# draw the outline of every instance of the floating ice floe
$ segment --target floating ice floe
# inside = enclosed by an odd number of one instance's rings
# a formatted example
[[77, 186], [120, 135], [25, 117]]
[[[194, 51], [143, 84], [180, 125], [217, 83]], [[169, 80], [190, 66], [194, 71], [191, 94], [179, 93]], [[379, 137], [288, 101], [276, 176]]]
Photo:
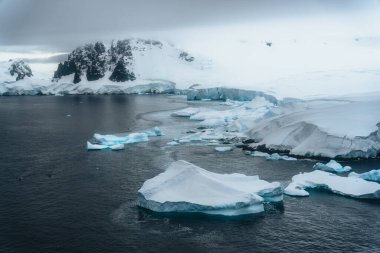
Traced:
[[283, 160], [288, 161], [292, 161], [297, 160], [297, 158], [286, 156], [288, 155], [284, 155], [282, 156], [277, 153], [274, 153], [266, 157], [266, 160], [270, 161]]
[[168, 142], [167, 145], [171, 146], [175, 146], [181, 144], [179, 142], [175, 141], [170, 141], [172, 142]]
[[343, 173], [347, 172], [351, 170], [351, 167], [349, 166], [343, 166], [334, 160], [330, 160], [329, 162], [325, 164], [317, 162], [313, 167], [315, 169], [324, 171], [329, 172], [339, 173]]
[[309, 196], [309, 194], [305, 189], [304, 191], [304, 187], [292, 182], [284, 189], [284, 193], [287, 195], [294, 196], [301, 196], [299, 197], [305, 196]]
[[288, 195], [297, 196], [308, 196], [308, 193], [304, 190], [309, 188], [322, 189], [330, 191], [334, 193], [355, 198], [374, 199], [380, 199], [380, 184], [374, 182], [370, 182], [360, 178], [350, 177], [345, 177], [339, 176], [335, 174], [318, 170], [307, 173], [303, 173], [296, 175], [292, 177], [292, 182], [285, 188], [284, 193]]
[[148, 135], [149, 134], [143, 133], [130, 133], [132, 134], [124, 135], [125, 136], [108, 135], [94, 134], [94, 138], [98, 141], [103, 145], [107, 145], [124, 144], [129, 144], [142, 142], [146, 142], [149, 140]]
[[215, 150], [219, 152], [224, 152], [233, 150], [232, 149], [232, 147], [224, 146], [220, 146], [222, 147], [215, 147]]
[[89, 142], [87, 142], [87, 150], [120, 150], [124, 149], [124, 144], [107, 145], [95, 144], [93, 144]]
[[143, 142], [147, 142], [149, 139], [149, 137], [159, 136], [163, 135], [162, 131], [157, 127], [153, 128], [141, 133], [132, 133], [125, 135], [110, 135], [94, 134], [94, 138], [96, 141], [96, 143], [87, 142], [87, 149], [90, 150], [106, 150], [104, 149], [115, 150], [124, 149], [124, 144], [129, 144]]
[[146, 131], [145, 132], [149, 137], [162, 136], [164, 135], [160, 128], [157, 127], [153, 127], [155, 128], [149, 129]]
[[266, 157], [264, 158], [270, 157], [270, 154], [263, 152], [258, 151], [254, 151], [250, 153], [251, 156], [258, 157]]
[[368, 172], [363, 173], [359, 173], [351, 172], [348, 176], [350, 177], [361, 178], [368, 181], [372, 181], [380, 183], [380, 169], [376, 170], [372, 170]]
[[221, 174], [210, 172], [186, 161], [175, 161], [162, 173], [153, 178], [146, 181], [138, 192], [138, 205], [156, 212], [198, 212], [210, 214], [227, 215], [229, 216], [263, 212], [264, 210], [263, 202], [279, 202], [283, 200], [282, 189], [280, 183], [276, 182], [270, 183], [264, 180], [260, 180], [258, 176], [248, 176], [241, 174]]
[[184, 117], [189, 117], [199, 112], [201, 110], [198, 108], [189, 107], [184, 109], [183, 109], [172, 113], [173, 116]]

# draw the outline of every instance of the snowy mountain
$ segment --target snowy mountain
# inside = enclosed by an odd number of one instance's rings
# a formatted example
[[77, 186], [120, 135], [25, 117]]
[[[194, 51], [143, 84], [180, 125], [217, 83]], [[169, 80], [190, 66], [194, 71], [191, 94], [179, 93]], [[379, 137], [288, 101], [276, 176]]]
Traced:
[[59, 63], [58, 67], [54, 75], [54, 81], [58, 82], [62, 80], [69, 81], [75, 84], [84, 81], [95, 81], [99, 80], [115, 82], [123, 82], [134, 81], [137, 79], [157, 79], [166, 80], [174, 82], [181, 82], [181, 76], [191, 73], [193, 75], [197, 76], [196, 72], [201, 71], [209, 67], [210, 63], [204, 60], [195, 57], [184, 51], [177, 49], [172, 45], [155, 40], [131, 39], [113, 41], [108, 48], [101, 42], [91, 43], [79, 47], [70, 53], [66, 61]]
[[[80, 46], [67, 55], [66, 60], [62, 61], [57, 65], [35, 62], [31, 63], [31, 68], [36, 67], [35, 76], [28, 76], [25, 80], [17, 81], [13, 78], [6, 78], [0, 77], [0, 94], [7, 95], [61, 94], [85, 94], [140, 93], [173, 93], [177, 87], [186, 88], [197, 82], [201, 82], [210, 78], [210, 71], [212, 67], [211, 61], [201, 57], [194, 56], [189, 53], [179, 49], [168, 43], [155, 40], [133, 39], [113, 41], [108, 47], [103, 42], [90, 43]], [[4, 72], [8, 72], [8, 64], [0, 63], [0, 67]]]

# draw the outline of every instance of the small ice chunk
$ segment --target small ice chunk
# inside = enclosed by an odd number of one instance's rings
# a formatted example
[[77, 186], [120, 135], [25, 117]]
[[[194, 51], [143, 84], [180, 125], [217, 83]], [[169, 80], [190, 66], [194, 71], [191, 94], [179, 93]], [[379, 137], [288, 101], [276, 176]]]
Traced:
[[[304, 189], [311, 188], [328, 190], [334, 193], [355, 198], [376, 199], [380, 199], [380, 184], [374, 182], [370, 182], [360, 178], [350, 177], [344, 177], [331, 173], [319, 170], [317, 170], [307, 173], [303, 173], [296, 175], [292, 177], [292, 182], [286, 192], [293, 193], [295, 186]], [[298, 193], [302, 193], [298, 188]]]
[[146, 131], [145, 132], [148, 136], [149, 137], [162, 136], [164, 135], [160, 128], [156, 127], [153, 128]]
[[189, 117], [199, 112], [201, 110], [198, 108], [189, 107], [184, 109], [183, 109], [172, 113], [173, 116], [184, 117]]
[[176, 141], [170, 141], [172, 142], [168, 142], [167, 145], [173, 146], [178, 145], [180, 144]]
[[210, 172], [186, 161], [175, 161], [164, 172], [151, 179], [147, 180], [139, 190], [138, 201], [139, 206], [158, 212], [198, 212], [210, 214], [224, 215], [228, 216], [262, 212], [264, 211], [263, 202], [279, 202], [283, 200], [282, 189], [280, 183], [276, 182], [270, 183], [264, 180], [260, 180], [258, 176], [248, 176], [241, 174], [221, 174]]
[[306, 191], [305, 191], [303, 187], [295, 183], [291, 183], [284, 189], [284, 193], [287, 195], [294, 196], [309, 196], [309, 193]]
[[224, 146], [220, 146], [222, 147], [215, 147], [215, 150], [219, 152], [224, 152], [233, 150], [232, 149], [232, 147]]
[[334, 160], [330, 160], [329, 162], [325, 164], [321, 163], [317, 163], [312, 167], [315, 169], [324, 171], [328, 172], [341, 173], [347, 172], [351, 170], [351, 167], [349, 166], [343, 166]]
[[124, 149], [124, 144], [107, 145], [95, 144], [93, 144], [89, 142], [87, 142], [87, 150], [120, 150]]
[[372, 181], [380, 183], [380, 169], [376, 170], [372, 170], [368, 172], [362, 173], [358, 173], [352, 172], [347, 176], [352, 177], [361, 178], [368, 181]]
[[284, 155], [282, 156], [277, 153], [274, 153], [272, 154], [266, 158], [267, 160], [272, 161], [278, 160], [293, 161], [298, 159], [291, 157]]
[[258, 157], [264, 157], [266, 158], [270, 156], [268, 153], [257, 151], [253, 151], [251, 154], [251, 156]]
[[246, 155], [251, 155], [253, 153], [251, 151], [247, 150], [245, 150], [244, 153]]

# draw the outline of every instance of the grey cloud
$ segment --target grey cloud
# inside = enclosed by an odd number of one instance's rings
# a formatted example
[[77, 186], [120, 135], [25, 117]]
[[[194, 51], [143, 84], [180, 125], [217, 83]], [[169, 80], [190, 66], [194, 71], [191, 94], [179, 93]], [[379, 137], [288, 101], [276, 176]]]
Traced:
[[374, 0], [363, 1], [351, 0], [343, 1], [335, 0], [204, 0], [63, 0], [0, 0], [0, 45], [4, 46], [27, 45], [42, 45], [64, 49], [89, 40], [111, 38], [117, 34], [123, 34], [127, 36], [134, 33], [185, 27], [191, 27], [265, 19], [269, 19], [299, 15], [311, 15], [317, 12], [325, 12], [347, 10], [357, 10], [369, 4], [379, 4]]

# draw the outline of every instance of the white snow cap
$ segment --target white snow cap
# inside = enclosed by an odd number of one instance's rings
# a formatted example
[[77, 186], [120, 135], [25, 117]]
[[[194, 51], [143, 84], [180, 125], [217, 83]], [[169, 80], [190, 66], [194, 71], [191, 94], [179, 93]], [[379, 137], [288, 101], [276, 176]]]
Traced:
[[139, 197], [138, 204], [139, 206], [159, 212], [199, 212], [211, 214], [232, 215], [238, 215], [250, 213], [255, 213], [264, 211], [263, 202], [268, 201], [273, 202], [282, 201], [282, 190], [280, 184], [277, 182], [270, 183], [263, 180], [260, 180], [258, 176], [248, 176], [241, 174], [221, 174], [210, 172], [186, 161], [181, 160], [172, 163], [164, 172], [145, 182], [139, 191]]

